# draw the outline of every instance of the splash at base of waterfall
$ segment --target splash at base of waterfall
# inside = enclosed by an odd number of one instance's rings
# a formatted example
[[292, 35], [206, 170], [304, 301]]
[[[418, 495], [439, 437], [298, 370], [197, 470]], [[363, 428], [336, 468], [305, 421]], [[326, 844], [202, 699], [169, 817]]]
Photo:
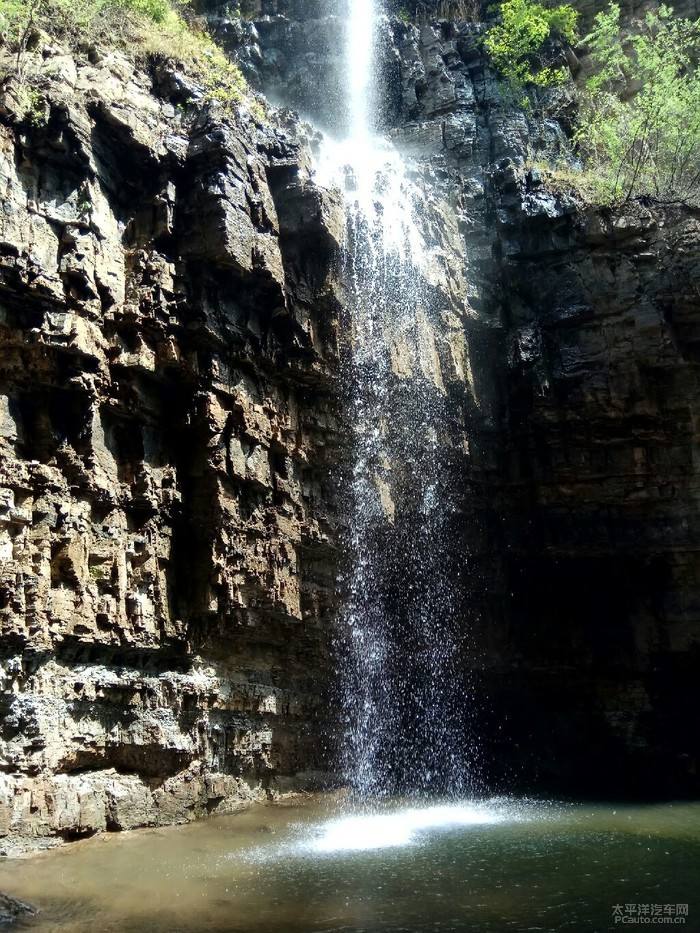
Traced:
[[513, 812], [487, 803], [448, 804], [418, 808], [400, 809], [394, 812], [363, 814], [330, 821], [322, 826], [318, 836], [307, 843], [309, 850], [319, 853], [327, 853], [349, 851], [363, 851], [412, 845], [421, 839], [426, 833], [444, 830], [501, 823], [514, 818]]

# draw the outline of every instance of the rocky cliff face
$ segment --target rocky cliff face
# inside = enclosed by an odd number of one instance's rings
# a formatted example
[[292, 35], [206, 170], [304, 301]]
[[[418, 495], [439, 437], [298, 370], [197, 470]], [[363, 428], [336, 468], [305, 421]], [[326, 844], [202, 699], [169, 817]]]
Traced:
[[[287, 114], [265, 124], [205, 108], [185, 75], [163, 66], [146, 74], [113, 53], [72, 57], [45, 42], [31, 58], [43, 81], [40, 105], [23, 115], [13, 83], [5, 82], [0, 107], [4, 207], [0, 216], [0, 522], [3, 716], [0, 827], [5, 845], [185, 819], [319, 780], [332, 765], [323, 743], [333, 733], [327, 696], [340, 528], [338, 493], [347, 434], [336, 379], [343, 293], [334, 271], [343, 222], [337, 196], [312, 182], [308, 130]], [[561, 149], [563, 128], [505, 108], [479, 46], [480, 26], [426, 18], [419, 27], [387, 19], [381, 43], [384, 127], [407, 153], [429, 197], [428, 219], [436, 245], [436, 312], [426, 326], [430, 383], [448, 398], [455, 598], [463, 606], [464, 659], [482, 776], [494, 785], [620, 790], [679, 792], [697, 790], [697, 745], [692, 729], [697, 687], [700, 522], [697, 517], [698, 218], [686, 209], [636, 208], [614, 214], [583, 205], [568, 191], [553, 191], [532, 164]], [[326, 3], [253, 2], [245, 24], [210, 5], [210, 22], [255, 83], [324, 123], [337, 122], [339, 12]]]
[[394, 24], [388, 44], [387, 71], [395, 75], [394, 135], [431, 166], [440, 183], [459, 193], [455, 208], [463, 236], [472, 324], [468, 330], [477, 405], [466, 421], [471, 450], [466, 465], [480, 532], [471, 542], [471, 645], [483, 771], [489, 783], [584, 792], [661, 794], [697, 793], [699, 747], [693, 723], [699, 708], [696, 676], [699, 655], [697, 469], [697, 331], [700, 320], [700, 217], [690, 208], [631, 205], [613, 212], [589, 206], [530, 166], [562, 154], [562, 127], [554, 120], [537, 120], [505, 108], [478, 46], [479, 25], [427, 21], [419, 31]]
[[[635, 205], [613, 212], [589, 206], [531, 166], [564, 154], [565, 132], [557, 120], [536, 118], [505, 106], [480, 47], [481, 25], [433, 18], [441, 4], [426, 4], [419, 27], [388, 19], [380, 44], [385, 127], [412, 162], [441, 215], [436, 236], [450, 256], [460, 256], [460, 285], [454, 290], [465, 334], [466, 386], [454, 392], [453, 445], [465, 452], [455, 478], [457, 507], [452, 537], [463, 558], [461, 597], [464, 606], [465, 662], [470, 669], [481, 772], [488, 785], [626, 793], [692, 793], [697, 790], [698, 744], [693, 723], [699, 708], [695, 678], [699, 653], [696, 455], [699, 219], [691, 209]], [[287, 56], [289, 38], [315, 61], [329, 61], [326, 40], [338, 11], [316, 11], [301, 19], [293, 4], [279, 4], [248, 27], [261, 52], [245, 59], [252, 78], [264, 86], [285, 86], [289, 73], [299, 101], [312, 101], [313, 87], [304, 88], [295, 56]], [[596, 10], [582, 6], [584, 18]]]
[[140, 72], [115, 53], [75, 59], [46, 43], [28, 63], [42, 75], [41, 111], [22, 116], [12, 80], [5, 83], [0, 108], [3, 208], [0, 218], [0, 473], [0, 616], [2, 627], [2, 776], [0, 780], [0, 831], [8, 848], [16, 837], [74, 837], [96, 831], [180, 820], [271, 793], [299, 774], [325, 768], [318, 742], [334, 581], [334, 492], [331, 468], [340, 455], [333, 375], [337, 345], [329, 261], [342, 225], [337, 202], [310, 182], [308, 146], [299, 133], [225, 117], [198, 104], [198, 91], [177, 71]]
[[[577, 210], [568, 200], [543, 193], [536, 171], [519, 178], [509, 167], [501, 177], [499, 280], [507, 339], [503, 455], [507, 524], [502, 529], [507, 616], [492, 645], [498, 658], [491, 707], [502, 718], [501, 741], [517, 744], [515, 759], [540, 780], [566, 780], [568, 787], [631, 793], [696, 793], [699, 745], [693, 724], [698, 710], [697, 668], [700, 646], [698, 611], [700, 588], [697, 443], [700, 216], [683, 208], [649, 209], [637, 204], [615, 213]], [[502, 761], [507, 748], [500, 746], [494, 756]]]

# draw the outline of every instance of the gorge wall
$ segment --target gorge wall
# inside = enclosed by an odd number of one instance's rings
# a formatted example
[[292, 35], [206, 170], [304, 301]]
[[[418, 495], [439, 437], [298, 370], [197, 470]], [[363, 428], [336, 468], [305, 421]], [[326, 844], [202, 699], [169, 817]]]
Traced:
[[[12, 80], [3, 82], [1, 108], [3, 209], [0, 215], [0, 559], [0, 616], [3, 631], [0, 827], [4, 847], [186, 819], [292, 788], [319, 786], [333, 773], [332, 640], [342, 548], [341, 490], [347, 437], [337, 378], [343, 295], [335, 258], [344, 223], [338, 196], [317, 187], [310, 171], [314, 132], [286, 111], [262, 122], [243, 112], [236, 120], [202, 103], [200, 90], [172, 66], [139, 70], [118, 54], [96, 49], [74, 57], [46, 40], [33, 51], [30, 65], [42, 75], [41, 112], [22, 116]], [[690, 794], [698, 790], [697, 683], [700, 599], [697, 427], [700, 322], [700, 218], [689, 208], [634, 205], [616, 213], [590, 208], [536, 167], [562, 148], [562, 127], [504, 107], [478, 40], [482, 26], [428, 17], [418, 26], [387, 19], [380, 43], [384, 129], [413, 160], [412, 172], [427, 193], [444, 307], [426, 327], [430, 379], [449, 399], [449, 435], [443, 439], [454, 494], [449, 533], [469, 686], [463, 699], [476, 771], [486, 787], [610, 793]], [[256, 86], [325, 127], [338, 123], [340, 6], [290, 0], [249, 3], [245, 21], [210, 3], [205, 9], [213, 29]]]
[[334, 490], [328, 475], [339, 456], [334, 370], [336, 319], [329, 261], [342, 226], [337, 200], [310, 182], [308, 147], [301, 135], [217, 115], [198, 104], [199, 89], [173, 68], [140, 73], [119, 54], [95, 51], [81, 60], [43, 41], [27, 63], [42, 74], [42, 114], [21, 117], [12, 80], [3, 85], [1, 114], [3, 208], [0, 220], [1, 462], [2, 775], [0, 779], [0, 831], [11, 849], [14, 837], [71, 838], [97, 831], [179, 820], [269, 794], [273, 777], [323, 769], [318, 739], [334, 583]]
[[536, 783], [560, 784], [585, 792], [650, 795], [695, 793], [697, 789], [698, 630], [699, 584], [697, 489], [697, 345], [700, 214], [680, 208], [648, 209], [638, 203], [616, 213], [577, 210], [566, 200], [543, 193], [536, 169], [517, 179], [508, 168], [499, 178], [499, 283], [506, 335], [502, 468], [505, 515], [499, 536], [506, 590], [504, 625], [496, 627], [489, 707], [494, 715], [484, 734], [499, 737], [493, 760], [516, 762]]
[[465, 462], [477, 533], [469, 545], [467, 598], [473, 671], [472, 691], [483, 775], [488, 786], [624, 795], [694, 794], [698, 788], [697, 672], [700, 655], [697, 475], [697, 331], [700, 308], [700, 213], [687, 207], [632, 204], [612, 212], [586, 205], [554, 177], [547, 180], [538, 166], [565, 155], [560, 124], [505, 109], [478, 47], [479, 25], [425, 21], [419, 34], [394, 24], [387, 71], [400, 61], [393, 114], [394, 135], [431, 166], [460, 197], [457, 208], [463, 235], [472, 323], [468, 331], [478, 415], [467, 416], [470, 451]]
[[[613, 212], [586, 205], [564, 185], [544, 176], [539, 166], [567, 153], [562, 125], [505, 107], [479, 42], [483, 25], [430, 18], [441, 4], [424, 2], [418, 28], [396, 19], [387, 22], [380, 43], [384, 129], [414, 161], [414, 170], [443, 213], [438, 240], [460, 263], [466, 378], [454, 396], [463, 413], [454, 420], [455, 447], [462, 450], [452, 537], [463, 562], [456, 586], [463, 606], [465, 663], [472, 673], [464, 704], [476, 750], [474, 765], [488, 785], [599, 793], [680, 794], [697, 792], [698, 768], [698, 655], [697, 364], [699, 217], [695, 209], [635, 204]], [[252, 79], [274, 96], [281, 87], [292, 87], [296, 105], [326, 122], [335, 99], [332, 67], [337, 10], [281, 2], [258, 5], [261, 18], [248, 27], [245, 60]], [[303, 76], [321, 73], [328, 92], [318, 101], [317, 84]], [[584, 19], [596, 10], [581, 6]]]

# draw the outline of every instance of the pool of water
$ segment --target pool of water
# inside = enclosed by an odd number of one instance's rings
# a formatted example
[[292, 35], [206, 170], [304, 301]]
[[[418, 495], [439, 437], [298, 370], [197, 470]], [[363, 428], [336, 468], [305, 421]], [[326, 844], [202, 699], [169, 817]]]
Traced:
[[[27, 928], [54, 933], [107, 931], [295, 933], [314, 931], [405, 931], [592, 931], [673, 925], [674, 929], [700, 930], [700, 804], [626, 805], [574, 805], [499, 798], [458, 804], [393, 802], [377, 810], [349, 812], [336, 798], [323, 798], [300, 804], [261, 806], [240, 814], [181, 827], [99, 837], [26, 860], [0, 862], [0, 890], [34, 903], [42, 912]], [[615, 923], [616, 912], [643, 919], [640, 924]], [[675, 918], [657, 924], [658, 917]]]

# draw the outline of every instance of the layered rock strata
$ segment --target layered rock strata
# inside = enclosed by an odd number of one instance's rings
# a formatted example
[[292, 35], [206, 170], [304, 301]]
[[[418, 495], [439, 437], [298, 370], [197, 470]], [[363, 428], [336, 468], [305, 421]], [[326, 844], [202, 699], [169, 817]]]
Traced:
[[[3, 633], [0, 822], [4, 850], [111, 829], [178, 821], [319, 782], [333, 766], [332, 639], [344, 521], [339, 503], [348, 434], [336, 378], [345, 298], [336, 255], [344, 224], [338, 196], [313, 184], [309, 133], [290, 115], [228, 117], [202, 104], [200, 90], [171, 67], [142, 72], [114, 53], [72, 57], [46, 42], [31, 57], [42, 91], [28, 112], [13, 81], [4, 82], [0, 108], [3, 208], [0, 218], [0, 615]], [[422, 361], [398, 345], [391, 356], [397, 384], [418, 374], [446, 403], [441, 449], [453, 492], [447, 542], [469, 685], [463, 707], [483, 785], [680, 794], [697, 791], [698, 527], [697, 509], [698, 217], [687, 209], [637, 205], [620, 212], [601, 211], [551, 184], [535, 165], [567, 151], [563, 125], [505, 107], [480, 43], [482, 25], [427, 17], [417, 26], [388, 18], [380, 41], [383, 126], [411, 161], [411, 174], [426, 193], [425, 219], [433, 250], [431, 308], [421, 327]], [[211, 8], [211, 23], [255, 83], [325, 124], [343, 126], [336, 100], [340, 12], [326, 4], [273, 0], [249, 5], [247, 22]], [[378, 490], [390, 519], [411, 528], [416, 510], [391, 488]], [[406, 465], [387, 465], [400, 480]]]
[[38, 73], [39, 103], [27, 114], [17, 84], [5, 81], [0, 107], [3, 208], [0, 218], [0, 617], [2, 628], [2, 699], [0, 831], [7, 852], [16, 839], [72, 838], [100, 830], [178, 821], [310, 782], [325, 766], [319, 740], [335, 574], [333, 465], [339, 456], [336, 395], [332, 377], [336, 359], [335, 300], [328, 274], [343, 222], [336, 199], [313, 186], [304, 135], [201, 106], [199, 91], [180, 72], [163, 67], [147, 75], [115, 53], [75, 57], [44, 43], [25, 66]]
[[[460, 263], [450, 305], [464, 331], [467, 387], [453, 393], [452, 447], [463, 451], [455, 476], [455, 510], [452, 539], [463, 565], [455, 584], [463, 604], [465, 662], [472, 674], [464, 712], [474, 720], [475, 767], [487, 785], [607, 793], [673, 794], [697, 792], [699, 747], [694, 722], [699, 708], [695, 678], [700, 640], [696, 445], [699, 232], [697, 212], [689, 208], [633, 204], [614, 211], [595, 208], [539, 167], [567, 158], [566, 122], [511, 109], [483, 52], [481, 23], [433, 18], [441, 5], [425, 3], [418, 25], [387, 19], [379, 42], [384, 128], [409, 159], [438, 216], [432, 239]], [[323, 56], [325, 28], [308, 30], [308, 19], [281, 1], [252, 24], [266, 69], [247, 63], [252, 79], [283, 87], [289, 66], [284, 36], [309, 35], [311, 56]], [[557, 109], [566, 115], [571, 105], [564, 93]], [[582, 6], [584, 19], [596, 11]]]

